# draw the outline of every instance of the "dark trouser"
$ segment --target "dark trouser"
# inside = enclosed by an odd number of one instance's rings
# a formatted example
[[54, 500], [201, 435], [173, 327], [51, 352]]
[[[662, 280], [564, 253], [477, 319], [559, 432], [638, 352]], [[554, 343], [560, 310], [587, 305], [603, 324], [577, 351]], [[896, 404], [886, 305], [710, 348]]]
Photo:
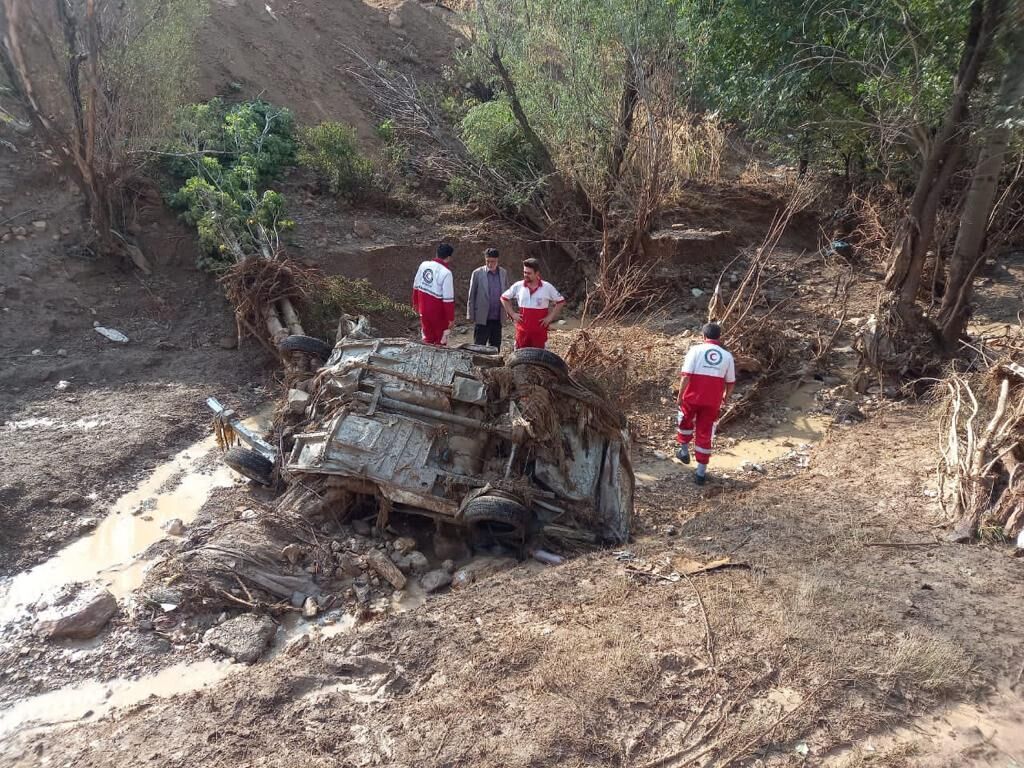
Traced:
[[488, 320], [486, 324], [476, 324], [474, 327], [474, 343], [478, 345], [485, 345], [497, 348], [501, 347], [502, 328], [500, 320]]

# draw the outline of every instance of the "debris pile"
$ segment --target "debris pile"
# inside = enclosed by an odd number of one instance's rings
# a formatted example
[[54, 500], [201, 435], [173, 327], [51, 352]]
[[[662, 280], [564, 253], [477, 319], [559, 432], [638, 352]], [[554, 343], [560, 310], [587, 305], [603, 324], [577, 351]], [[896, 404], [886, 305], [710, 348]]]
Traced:
[[239, 510], [232, 519], [190, 526], [179, 550], [150, 571], [150, 585], [171, 584], [204, 610], [243, 608], [264, 613], [300, 612], [308, 619], [339, 608], [364, 612], [400, 593], [466, 586], [480, 576], [479, 566], [459, 572], [474, 552], [521, 559], [538, 550], [572, 551], [603, 543], [621, 544], [628, 538], [633, 508], [633, 479], [628, 428], [623, 417], [599, 394], [573, 378], [563, 360], [547, 350], [523, 349], [503, 358], [487, 347], [437, 348], [401, 339], [374, 339], [364, 321], [345, 320], [339, 329], [340, 341], [329, 355], [311, 353], [305, 379], [297, 366], [276, 416], [272, 439], [265, 440], [246, 429], [234, 413], [211, 397], [217, 435], [230, 466], [259, 483], [283, 491], [271, 504]]

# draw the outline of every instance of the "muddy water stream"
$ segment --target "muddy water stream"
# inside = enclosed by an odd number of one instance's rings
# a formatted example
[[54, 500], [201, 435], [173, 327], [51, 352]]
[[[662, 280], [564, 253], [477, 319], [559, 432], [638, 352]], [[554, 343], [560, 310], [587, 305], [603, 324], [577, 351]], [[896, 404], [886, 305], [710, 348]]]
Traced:
[[[780, 458], [803, 445], [816, 443], [826, 432], [831, 420], [827, 415], [809, 413], [815, 404], [814, 395], [820, 388], [820, 384], [809, 384], [795, 390], [783, 404], [788, 410], [785, 420], [758, 437], [740, 438], [732, 445], [723, 448], [717, 440], [709, 468], [710, 473], [739, 471], [745, 462], [761, 464]], [[639, 485], [654, 483], [664, 478], [682, 471], [682, 464], [674, 459], [670, 461], [641, 461], [636, 470], [636, 477]]]
[[170, 519], [179, 517], [185, 524], [191, 521], [215, 489], [229, 486], [239, 481], [237, 476], [220, 461], [209, 461], [211, 452], [217, 449], [211, 436], [185, 449], [157, 468], [133, 490], [118, 499], [108, 514], [92, 532], [66, 547], [48, 561], [13, 578], [6, 587], [0, 585], [0, 626], [17, 617], [28, 605], [68, 584], [92, 581], [106, 585], [119, 600], [141, 585], [147, 563], [136, 558], [150, 546], [167, 535], [161, 527]]

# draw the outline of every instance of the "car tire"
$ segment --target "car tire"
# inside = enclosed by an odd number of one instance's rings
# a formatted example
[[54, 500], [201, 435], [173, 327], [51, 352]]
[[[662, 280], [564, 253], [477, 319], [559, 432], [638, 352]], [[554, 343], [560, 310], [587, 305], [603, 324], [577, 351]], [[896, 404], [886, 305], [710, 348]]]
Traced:
[[528, 509], [518, 502], [501, 496], [481, 495], [468, 502], [462, 512], [463, 519], [472, 530], [482, 529], [498, 535], [514, 535], [521, 536], [525, 533], [529, 520], [530, 514]]
[[279, 344], [279, 350], [282, 354], [294, 352], [299, 352], [319, 359], [325, 363], [331, 355], [332, 349], [328, 344], [316, 338], [302, 335], [292, 335], [283, 339]]
[[507, 366], [511, 368], [520, 365], [533, 365], [545, 368], [562, 377], [568, 377], [568, 367], [564, 360], [556, 354], [547, 350], [539, 348], [522, 348], [514, 351], [507, 359]]
[[224, 456], [224, 461], [231, 469], [247, 478], [260, 484], [268, 486], [272, 484], [273, 463], [263, 455], [252, 449], [240, 447], [235, 447], [228, 450]]

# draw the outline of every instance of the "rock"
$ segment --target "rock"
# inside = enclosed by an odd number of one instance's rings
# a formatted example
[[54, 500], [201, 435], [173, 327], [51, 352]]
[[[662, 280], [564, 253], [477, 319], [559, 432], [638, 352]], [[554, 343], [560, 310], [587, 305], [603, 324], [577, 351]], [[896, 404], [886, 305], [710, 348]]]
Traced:
[[220, 338], [218, 343], [221, 349], [228, 350], [236, 349], [238, 345], [238, 338], [233, 334], [226, 334]]
[[371, 238], [374, 233], [372, 226], [364, 220], [355, 220], [353, 224], [353, 231], [359, 238]]
[[316, 617], [319, 611], [319, 604], [315, 597], [307, 597], [302, 605], [302, 611], [303, 617], [308, 619]]
[[43, 354], [43, 350], [39, 348], [38, 348], [31, 350], [31, 355], [34, 356], [40, 356]]
[[429, 561], [425, 555], [415, 550], [406, 554], [405, 557], [408, 563], [410, 571], [417, 574], [426, 572], [429, 568]]
[[454, 573], [456, 569], [456, 565], [453, 559], [447, 559], [442, 562], [441, 568], [449, 573]]
[[289, 389], [287, 397], [287, 405], [289, 412], [298, 415], [304, 415], [310, 396], [308, 393], [298, 389]]
[[304, 559], [306, 553], [304, 548], [294, 542], [285, 546], [281, 552], [281, 559], [286, 561], [293, 565], [297, 564]]
[[392, 544], [394, 550], [401, 553], [407, 553], [416, 549], [417, 543], [412, 537], [398, 537]]
[[395, 29], [401, 29], [403, 26], [403, 22], [400, 16], [397, 12], [398, 11], [394, 11], [389, 14], [388, 21], [389, 26]]
[[116, 600], [108, 590], [97, 587], [84, 589], [72, 600], [64, 605], [53, 608], [40, 615], [36, 631], [51, 640], [62, 639], [88, 639], [97, 635], [117, 612], [118, 608]]
[[27, 230], [24, 226], [20, 226], [12, 228], [11, 233], [17, 237], [19, 236], [23, 237], [27, 234]]
[[54, 391], [68, 391], [72, 386], [70, 381], [64, 380], [60, 380], [54, 387]]
[[396, 589], [404, 589], [406, 582], [406, 577], [396, 565], [381, 550], [375, 549], [367, 553], [367, 560], [369, 564], [378, 575], [387, 581]]
[[37, 231], [41, 232], [46, 230], [47, 226], [47, 222], [44, 220], [37, 220], [32, 222], [32, 227]]
[[453, 589], [461, 588], [502, 571], [514, 567], [519, 563], [516, 559], [508, 557], [478, 557], [454, 573], [452, 583]]
[[164, 523], [162, 527], [169, 535], [179, 537], [184, 535], [185, 531], [185, 526], [182, 520], [178, 518], [172, 518]]
[[338, 569], [345, 575], [351, 577], [357, 577], [361, 575], [362, 571], [356, 558], [347, 554], [343, 554], [338, 559], [339, 564]]
[[277, 630], [270, 616], [250, 614], [246, 613], [208, 630], [203, 637], [203, 642], [242, 663], [252, 663], [259, 659]]
[[301, 608], [304, 604], [307, 596], [303, 593], [298, 591], [294, 591], [291, 596], [290, 601], [291, 606], [295, 608]]
[[395, 551], [390, 554], [390, 559], [403, 574], [407, 574], [411, 572], [412, 566], [409, 558], [402, 553]]
[[446, 570], [438, 569], [424, 574], [421, 580], [422, 585], [425, 592], [430, 593], [434, 592], [447, 586], [452, 583], [452, 574]]
[[69, 355], [66, 349], [61, 348], [56, 351], [57, 356], [60, 357], [65, 358]]
[[764, 466], [760, 464], [749, 461], [744, 461], [741, 465], [741, 469], [746, 472], [755, 472], [759, 474], [766, 474], [766, 470]]
[[98, 525], [98, 519], [95, 517], [82, 517], [77, 520], [75, 524], [76, 528], [79, 533], [84, 533], [93, 529]]
[[691, 289], [691, 294], [694, 298], [698, 298], [704, 295], [705, 292], [701, 289], [695, 287]]
[[369, 522], [363, 519], [355, 519], [352, 523], [353, 530], [357, 535], [364, 536], [371, 536], [372, 528]]

